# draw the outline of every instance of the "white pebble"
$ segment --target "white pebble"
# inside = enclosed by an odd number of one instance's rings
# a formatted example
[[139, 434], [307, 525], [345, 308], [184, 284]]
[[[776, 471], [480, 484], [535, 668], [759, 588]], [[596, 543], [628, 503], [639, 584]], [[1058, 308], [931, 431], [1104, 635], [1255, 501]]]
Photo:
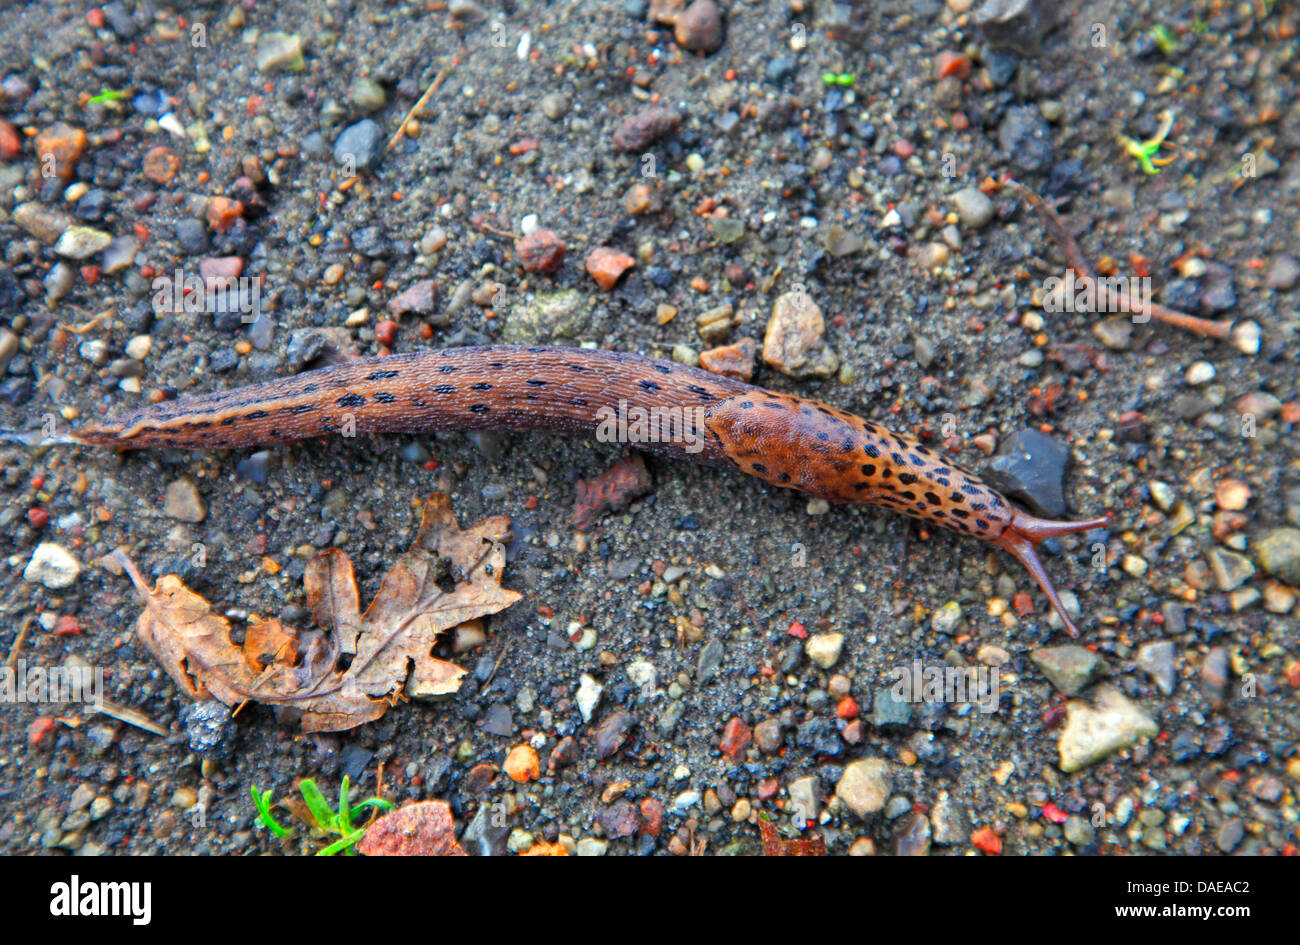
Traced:
[[576, 696], [576, 703], [584, 720], [589, 723], [603, 693], [603, 686], [588, 674], [582, 674]]
[[1206, 361], [1198, 361], [1189, 366], [1185, 375], [1186, 383], [1192, 386], [1199, 386], [1209, 382], [1216, 376], [1216, 369]]
[[80, 574], [80, 565], [74, 557], [60, 545], [50, 542], [42, 542], [37, 547], [23, 573], [24, 580], [35, 583], [39, 583], [50, 589], [62, 589], [71, 586]]

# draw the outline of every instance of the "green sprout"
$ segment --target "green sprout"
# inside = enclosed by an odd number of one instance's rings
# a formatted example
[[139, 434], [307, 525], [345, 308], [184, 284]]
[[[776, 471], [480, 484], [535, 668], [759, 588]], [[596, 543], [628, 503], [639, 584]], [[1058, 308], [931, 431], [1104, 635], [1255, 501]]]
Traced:
[[[350, 778], [345, 775], [342, 781], [337, 812], [332, 808], [313, 779], [303, 779], [298, 785], [308, 811], [314, 822], [314, 826], [324, 833], [338, 838], [316, 852], [316, 856], [329, 856], [346, 851], [344, 855], [356, 855], [352, 847], [365, 835], [366, 827], [353, 825], [353, 817], [365, 808], [387, 811], [395, 809], [393, 803], [378, 797], [372, 797], [352, 807], [349, 800]], [[261, 822], [278, 837], [287, 837], [291, 833], [280, 825], [270, 813], [271, 790], [260, 792], [253, 786], [251, 793]]]
[[120, 91], [102, 87], [100, 92], [88, 100], [88, 104], [103, 104], [117, 102], [127, 96], [127, 91]]
[[835, 85], [843, 87], [852, 86], [857, 76], [853, 73], [840, 73], [826, 72], [821, 75], [821, 80], [827, 85]]
[[258, 820], [277, 837], [282, 838], [289, 835], [290, 831], [278, 823], [270, 811], [272, 792], [271, 788], [261, 793], [255, 786], [251, 786], [250, 791], [254, 803], [258, 811]]
[[1173, 127], [1173, 117], [1171, 112], [1166, 110], [1161, 114], [1161, 124], [1156, 134], [1145, 141], [1139, 142], [1125, 135], [1120, 135], [1119, 140], [1127, 153], [1139, 163], [1145, 173], [1152, 175], [1159, 173], [1159, 167], [1172, 162], [1173, 157], [1157, 160], [1156, 157]]
[[1167, 56], [1172, 55], [1178, 51], [1178, 42], [1171, 32], [1162, 24], [1158, 24], [1149, 31], [1150, 36], [1162, 53]]

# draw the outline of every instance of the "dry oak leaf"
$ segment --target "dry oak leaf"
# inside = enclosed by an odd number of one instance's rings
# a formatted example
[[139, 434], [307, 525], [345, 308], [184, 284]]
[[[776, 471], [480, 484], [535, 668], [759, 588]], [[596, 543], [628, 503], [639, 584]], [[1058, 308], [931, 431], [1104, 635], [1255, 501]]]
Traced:
[[249, 701], [296, 708], [304, 732], [343, 731], [376, 719], [404, 697], [426, 698], [456, 692], [465, 670], [432, 655], [438, 636], [459, 624], [503, 610], [522, 596], [500, 585], [510, 524], [508, 516], [494, 516], [462, 531], [450, 508], [450, 498], [438, 493], [425, 503], [420, 529], [412, 548], [395, 562], [369, 607], [361, 613], [354, 572], [349, 556], [335, 547], [318, 554], [308, 565], [303, 579], [311, 614], [322, 630], [299, 632], [274, 620], [252, 622], [242, 647], [231, 642], [229, 621], [213, 612], [206, 600], [188, 589], [176, 575], [165, 575], [151, 591], [134, 563], [118, 553], [145, 605], [137, 624], [137, 635], [182, 690], [195, 699], [215, 698], [233, 707]]
[[824, 837], [816, 833], [809, 836], [796, 838], [784, 838], [778, 832], [776, 826], [769, 821], [760, 818], [758, 823], [764, 856], [826, 856]]
[[357, 850], [367, 856], [466, 856], [467, 854], [455, 837], [452, 815], [447, 801], [433, 800], [409, 804], [381, 816], [370, 825], [357, 845]]

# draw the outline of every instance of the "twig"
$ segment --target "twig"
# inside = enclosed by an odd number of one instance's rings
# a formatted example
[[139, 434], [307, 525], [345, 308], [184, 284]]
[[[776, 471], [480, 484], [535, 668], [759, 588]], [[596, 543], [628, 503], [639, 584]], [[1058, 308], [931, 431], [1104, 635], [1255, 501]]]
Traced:
[[70, 332], [76, 334], [83, 334], [91, 330], [96, 327], [106, 319], [112, 316], [114, 310], [110, 308], [103, 311], [97, 314], [88, 322], [79, 326], [64, 326]]
[[520, 235], [507, 230], [503, 230], [492, 226], [484, 221], [481, 221], [473, 225], [481, 231], [502, 237], [510, 239], [517, 242], [521, 239]]
[[390, 151], [405, 132], [408, 125], [415, 113], [423, 107], [432, 95], [441, 85], [449, 74], [449, 68], [444, 67], [426, 90], [406, 114], [390, 139], [385, 150]]
[[166, 736], [170, 734], [168, 730], [139, 711], [118, 704], [103, 698], [94, 708], [95, 711], [154, 734], [161, 736]]
[[1017, 180], [1008, 177], [1003, 180], [1030, 203], [1052, 238], [1063, 248], [1069, 264], [1084, 281], [1092, 284], [1099, 311], [1112, 306], [1120, 314], [1143, 314], [1203, 336], [1223, 340], [1231, 337], [1234, 325], [1233, 321], [1205, 319], [1168, 308], [1152, 301], [1135, 302], [1124, 289], [1113, 291], [1103, 280], [1098, 280], [1077, 242], [1066, 229], [1059, 215], [1037, 195]]
[[26, 636], [35, 618], [29, 614], [23, 623], [7, 657], [5, 665], [9, 668], [13, 668], [20, 652]]

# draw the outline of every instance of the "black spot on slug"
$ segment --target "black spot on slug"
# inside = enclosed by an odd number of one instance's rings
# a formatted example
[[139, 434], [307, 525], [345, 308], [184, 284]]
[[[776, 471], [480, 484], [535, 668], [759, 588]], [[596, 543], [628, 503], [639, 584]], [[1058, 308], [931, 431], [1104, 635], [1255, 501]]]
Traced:
[[366, 404], [366, 398], [359, 394], [353, 393], [349, 393], [337, 399], [336, 404], [341, 407], [357, 407]]
[[377, 401], [384, 403], [393, 403], [396, 401], [396, 397], [392, 394], [387, 392], [377, 392], [374, 396]]
[[379, 370], [381, 371], [376, 371], [367, 376], [367, 380], [379, 380], [393, 378], [399, 376], [399, 371], [395, 370]]

